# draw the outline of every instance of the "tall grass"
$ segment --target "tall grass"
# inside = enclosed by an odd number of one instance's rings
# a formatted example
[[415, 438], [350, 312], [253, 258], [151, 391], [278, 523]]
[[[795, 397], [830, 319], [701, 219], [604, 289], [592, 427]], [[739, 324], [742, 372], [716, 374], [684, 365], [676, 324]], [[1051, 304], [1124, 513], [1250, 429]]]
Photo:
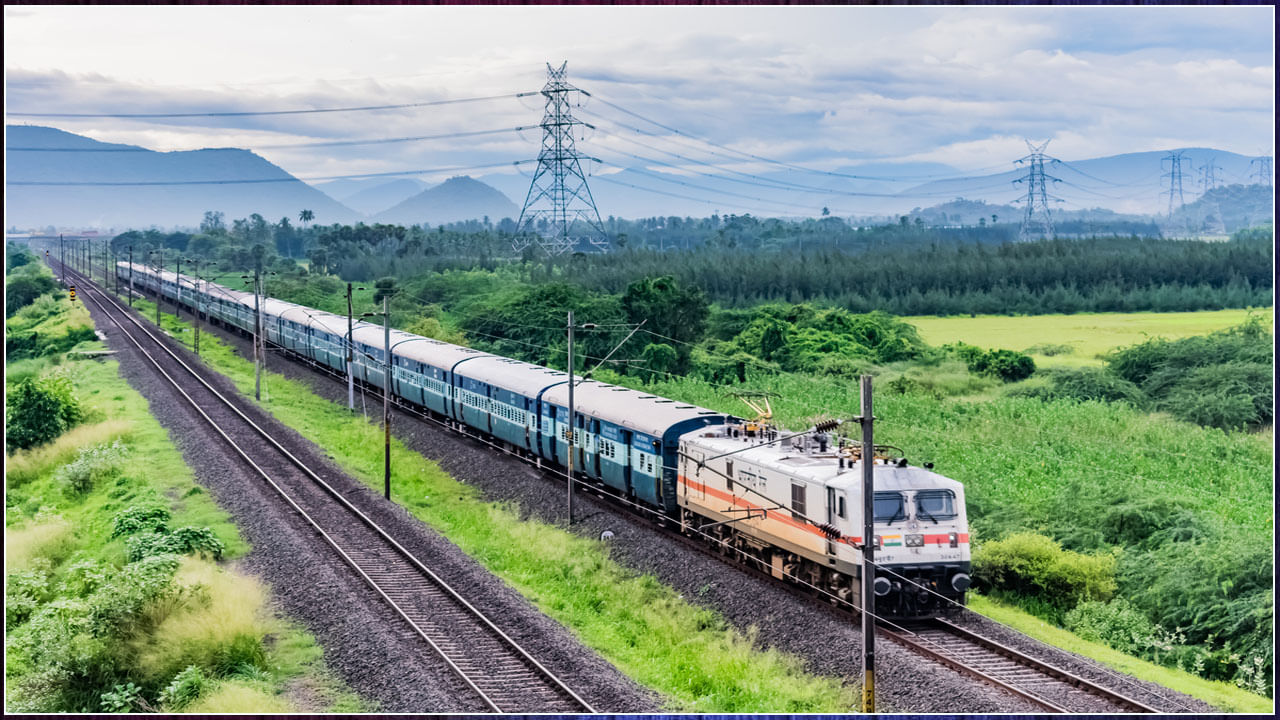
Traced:
[[43, 559], [55, 566], [67, 559], [75, 551], [76, 546], [72, 524], [63, 518], [55, 517], [35, 521], [25, 526], [16, 528], [5, 527], [5, 564], [9, 571], [29, 569], [37, 559]]
[[254, 684], [242, 681], [231, 680], [222, 682], [194, 702], [184, 707], [183, 712], [191, 714], [210, 714], [214, 713], [255, 715], [296, 712], [296, 708], [285, 699]]
[[96, 423], [74, 427], [51, 443], [28, 450], [19, 450], [6, 458], [5, 471], [6, 484], [10, 488], [19, 487], [45, 474], [49, 474], [72, 461], [82, 448], [104, 444], [108, 445], [117, 440], [127, 439], [132, 425], [124, 419], [111, 419]]

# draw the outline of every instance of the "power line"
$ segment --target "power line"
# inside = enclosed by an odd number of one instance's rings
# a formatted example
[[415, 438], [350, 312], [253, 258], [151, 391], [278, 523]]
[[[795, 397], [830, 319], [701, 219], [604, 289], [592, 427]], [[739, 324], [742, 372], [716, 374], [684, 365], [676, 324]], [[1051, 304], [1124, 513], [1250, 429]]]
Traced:
[[529, 159], [510, 162], [492, 163], [468, 166], [454, 166], [408, 170], [340, 175], [251, 179], [200, 180], [178, 181], [126, 181], [114, 182], [80, 181], [7, 181], [6, 185], [17, 186], [97, 187], [180, 186], [203, 185], [262, 184], [274, 183], [305, 182], [419, 175], [506, 167], [535, 162], [536, 160]]
[[[169, 150], [164, 152], [187, 152], [214, 149], [232, 149], [265, 150], [366, 145], [402, 143], [489, 135], [520, 131], [528, 128], [518, 126], [513, 128], [469, 131], [431, 135], [388, 138], [373, 138], [350, 140], [323, 141], [296, 143], [251, 145], [244, 148], [191, 148], [184, 150]], [[5, 151], [20, 152], [97, 153], [154, 153], [161, 152], [147, 148], [131, 146], [119, 148], [112, 147], [102, 148], [53, 148], [31, 147], [7, 147]]]
[[522, 92], [510, 94], [386, 105], [266, 111], [239, 111], [176, 113], [64, 113], [10, 112], [6, 114], [13, 117], [54, 118], [129, 119], [165, 119], [184, 118], [274, 116], [350, 112], [384, 111], [390, 110], [427, 107], [525, 97], [540, 94], [536, 92]]

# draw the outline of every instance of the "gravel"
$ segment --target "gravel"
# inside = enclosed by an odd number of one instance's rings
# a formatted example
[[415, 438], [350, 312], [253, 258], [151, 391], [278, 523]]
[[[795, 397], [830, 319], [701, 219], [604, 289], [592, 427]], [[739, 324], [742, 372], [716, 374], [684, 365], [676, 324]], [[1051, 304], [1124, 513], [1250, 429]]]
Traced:
[[[576, 499], [574, 533], [594, 538], [607, 529], [615, 535], [610, 541], [614, 559], [639, 573], [651, 573], [691, 602], [715, 610], [742, 632], [754, 632], [758, 647], [775, 649], [798, 656], [811, 672], [838, 678], [854, 687], [861, 682], [861, 635], [856, 621], [798, 597], [772, 581], [741, 571], [712, 555], [694, 549], [658, 530], [651, 522], [580, 492]], [[526, 516], [564, 525], [564, 482], [519, 459], [496, 451], [477, 440], [466, 438], [395, 408], [392, 432], [410, 447], [433, 460], [457, 480], [476, 486], [491, 501], [514, 501]], [[877, 645], [877, 698], [882, 710], [919, 713], [1042, 713], [1040, 707], [998, 688], [981, 683], [883, 639]], [[1101, 667], [1093, 661], [1045, 645], [984, 619], [983, 631], [1031, 656], [1040, 658], [1167, 712], [1205, 712], [1214, 708], [1194, 698]], [[268, 359], [271, 370], [306, 383], [316, 393], [338, 403], [346, 403], [346, 383], [273, 352]], [[218, 328], [219, 336], [231, 342], [242, 356], [251, 357], [251, 342], [240, 336]], [[363, 405], [376, 415], [380, 410], [380, 395], [364, 394]], [[1145, 693], [1134, 690], [1136, 684], [1148, 689]]]
[[[385, 712], [470, 712], [486, 710], [445, 664], [404, 623], [237, 454], [222, 441], [179, 394], [92, 303], [86, 303], [111, 349], [118, 351], [122, 376], [149, 401], [152, 413], [168, 431], [198, 481], [230, 515], [253, 550], [238, 564], [271, 586], [274, 605], [312, 631], [324, 649], [326, 664], [352, 688]], [[339, 470], [319, 448], [256, 408], [249, 415], [418, 557], [601, 712], [643, 712], [657, 709], [657, 699], [580, 643], [564, 628], [537, 611], [529, 602], [434, 531]], [[223, 393], [237, 393], [230, 381], [216, 375], [211, 382]], [[169, 342], [189, 363], [193, 356]], [[204, 407], [212, 415], [227, 410]]]

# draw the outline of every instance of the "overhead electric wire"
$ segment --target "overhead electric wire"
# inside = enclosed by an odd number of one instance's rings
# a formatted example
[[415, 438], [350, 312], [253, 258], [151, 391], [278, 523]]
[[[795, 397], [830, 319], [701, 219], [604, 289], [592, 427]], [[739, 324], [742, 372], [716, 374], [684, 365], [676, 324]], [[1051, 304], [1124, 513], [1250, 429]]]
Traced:
[[180, 113], [59, 113], [7, 112], [6, 115], [13, 117], [56, 118], [133, 119], [166, 119], [185, 118], [274, 116], [331, 113], [379, 111], [437, 106], [524, 97], [541, 94], [539, 90], [501, 95], [384, 105], [266, 111], [235, 111]]
[[87, 181], [7, 181], [6, 185], [21, 186], [120, 187], [255, 184], [321, 181], [416, 175], [505, 167], [537, 162], [536, 158], [523, 160], [467, 166], [454, 166], [383, 172], [360, 173], [343, 175], [298, 177], [291, 176], [280, 178], [208, 180], [170, 181], [129, 181], [109, 182]]
[[146, 148], [132, 146], [121, 148], [52, 148], [30, 147], [7, 147], [5, 151], [23, 152], [132, 153], [187, 152], [212, 149], [249, 150], [265, 150], [386, 144], [470, 137], [521, 131], [529, 128], [522, 126], [511, 128], [505, 128], [447, 133], [434, 135], [363, 139], [273, 144], [251, 144], [244, 148], [192, 148], [184, 150], [174, 150], [158, 151]]

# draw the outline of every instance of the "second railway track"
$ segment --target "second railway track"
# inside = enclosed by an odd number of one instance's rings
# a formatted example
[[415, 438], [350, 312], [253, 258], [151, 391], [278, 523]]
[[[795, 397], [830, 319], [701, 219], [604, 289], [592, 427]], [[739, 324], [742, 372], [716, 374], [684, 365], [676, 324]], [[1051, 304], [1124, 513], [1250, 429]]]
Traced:
[[94, 303], [204, 420], [395, 612], [424, 643], [424, 651], [436, 653], [467, 686], [486, 710], [493, 712], [594, 712], [592, 706], [425, 565], [250, 417], [245, 401], [220, 391], [113, 298], [96, 286], [90, 278], [66, 268], [67, 275], [76, 279], [86, 302]]

